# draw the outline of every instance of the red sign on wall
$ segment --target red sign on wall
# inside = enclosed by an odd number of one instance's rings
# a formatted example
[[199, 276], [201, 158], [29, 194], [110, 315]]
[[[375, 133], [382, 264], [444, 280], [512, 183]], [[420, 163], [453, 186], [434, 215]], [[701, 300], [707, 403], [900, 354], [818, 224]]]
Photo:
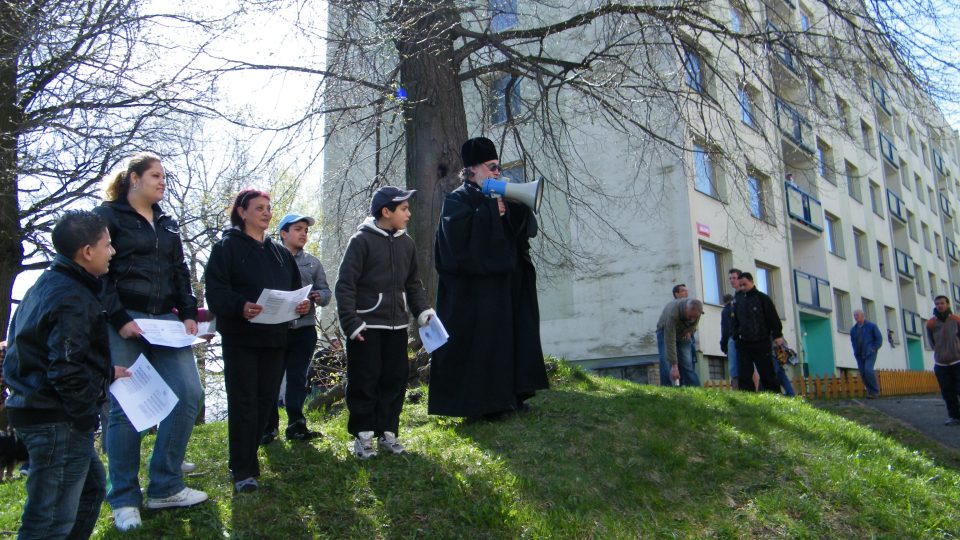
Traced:
[[701, 223], [697, 223], [697, 229], [698, 235], [704, 236], [706, 237], [710, 237], [710, 230], [709, 226]]

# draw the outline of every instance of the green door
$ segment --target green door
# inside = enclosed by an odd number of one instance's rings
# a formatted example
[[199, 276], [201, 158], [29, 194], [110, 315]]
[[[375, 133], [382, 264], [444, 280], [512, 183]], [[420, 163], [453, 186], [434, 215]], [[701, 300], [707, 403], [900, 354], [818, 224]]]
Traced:
[[[801, 311], [800, 316], [800, 327], [808, 373], [809, 376], [824, 375], [833, 375], [835, 371], [835, 362], [832, 338], [833, 334], [829, 318], [820, 317]], [[852, 355], [852, 348], [850, 354]]]
[[907, 338], [907, 348], [909, 369], [912, 370], [920, 371], [924, 370], [924, 357], [922, 339]]

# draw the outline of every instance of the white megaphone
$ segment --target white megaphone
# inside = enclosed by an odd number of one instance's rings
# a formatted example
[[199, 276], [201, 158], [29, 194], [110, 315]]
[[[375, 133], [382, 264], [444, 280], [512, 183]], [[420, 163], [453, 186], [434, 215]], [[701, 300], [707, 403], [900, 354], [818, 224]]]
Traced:
[[509, 200], [522, 203], [538, 213], [543, 197], [544, 182], [542, 178], [533, 182], [518, 184], [495, 179], [489, 179], [485, 180], [482, 190], [483, 194], [488, 195], [499, 195], [504, 197]]

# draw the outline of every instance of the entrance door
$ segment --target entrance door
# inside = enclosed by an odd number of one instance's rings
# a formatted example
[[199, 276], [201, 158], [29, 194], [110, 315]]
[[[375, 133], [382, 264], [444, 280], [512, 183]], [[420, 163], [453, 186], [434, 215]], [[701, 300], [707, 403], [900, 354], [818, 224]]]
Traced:
[[825, 375], [829, 376], [835, 373], [835, 360], [832, 340], [833, 334], [829, 318], [820, 317], [804, 312], [800, 312], [800, 327], [805, 355], [806, 368], [808, 376]]
[[907, 348], [909, 369], [912, 370], [920, 371], [924, 370], [924, 357], [923, 344], [921, 339], [911, 338], [907, 338]]

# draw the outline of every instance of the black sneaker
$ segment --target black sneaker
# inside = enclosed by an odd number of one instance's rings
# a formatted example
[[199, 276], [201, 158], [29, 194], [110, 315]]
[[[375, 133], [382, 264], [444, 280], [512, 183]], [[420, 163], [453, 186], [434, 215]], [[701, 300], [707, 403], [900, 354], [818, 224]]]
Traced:
[[308, 441], [322, 436], [322, 432], [313, 431], [309, 429], [305, 423], [298, 423], [288, 427], [285, 431], [285, 437], [287, 440]]
[[960, 419], [950, 417], [944, 423], [945, 426], [949, 426], [960, 425]]
[[265, 446], [273, 442], [276, 438], [278, 434], [277, 430], [273, 430], [263, 435], [260, 440], [259, 445], [261, 446]]

